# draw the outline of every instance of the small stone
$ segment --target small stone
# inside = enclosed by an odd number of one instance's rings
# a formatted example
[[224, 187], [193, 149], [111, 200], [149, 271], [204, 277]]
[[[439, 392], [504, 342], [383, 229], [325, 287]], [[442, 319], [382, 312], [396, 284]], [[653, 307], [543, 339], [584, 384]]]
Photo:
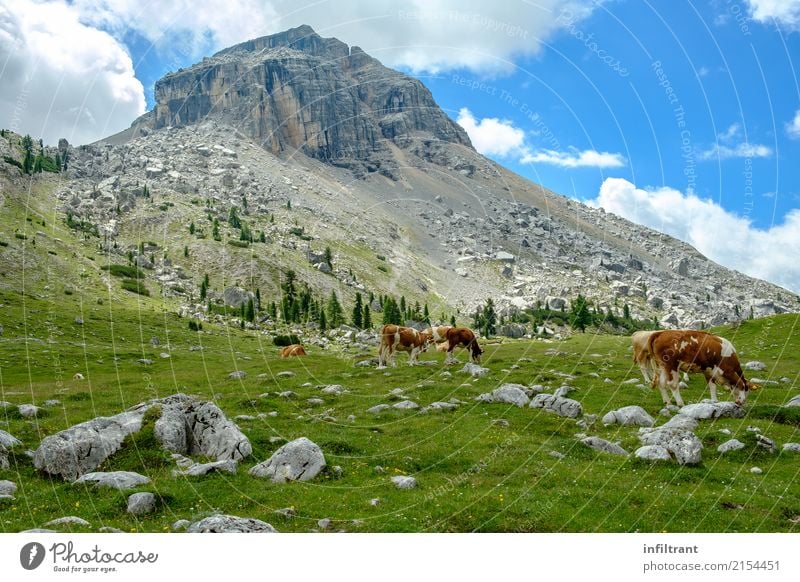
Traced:
[[156, 499], [154, 494], [149, 492], [142, 492], [129, 495], [127, 503], [127, 512], [133, 515], [143, 515], [154, 512], [156, 506]]
[[37, 417], [41, 409], [37, 406], [30, 404], [22, 404], [17, 407], [20, 415], [24, 418], [33, 418]]
[[777, 449], [775, 442], [771, 439], [759, 433], [756, 437], [757, 442], [757, 446], [761, 447], [765, 449], [770, 453], [775, 453]]
[[378, 498], [372, 498], [374, 499], [370, 499], [368, 503], [372, 506], [378, 506], [380, 503], [382, 501]]
[[419, 404], [410, 400], [404, 400], [393, 405], [392, 408], [400, 410], [406, 410], [415, 409], [419, 408]]
[[293, 507], [283, 507], [280, 509], [275, 509], [275, 513], [284, 517], [287, 519], [290, 519], [297, 516], [297, 510]]
[[331, 518], [322, 518], [324, 519], [320, 519], [317, 523], [318, 527], [322, 530], [328, 529], [328, 527], [330, 527], [331, 522]]
[[380, 474], [385, 473], [385, 468], [379, 465], [376, 465], [373, 470], [377, 473]]
[[376, 414], [381, 412], [390, 408], [390, 406], [386, 404], [380, 404], [367, 409], [366, 413], [367, 412], [372, 414]]
[[756, 474], [762, 474], [763, 472], [763, 470], [759, 467], [755, 466], [750, 469], [750, 471], [751, 473]]
[[408, 476], [401, 476], [399, 475], [391, 477], [392, 483], [399, 489], [412, 489], [417, 487], [417, 481], [414, 477]]
[[116, 471], [112, 472], [93, 472], [87, 473], [78, 478], [74, 483], [77, 484], [93, 484], [100, 487], [107, 487], [122, 490], [134, 488], [149, 483], [150, 479], [147, 477], [134, 472], [124, 471]]
[[0, 495], [3, 495], [13, 497], [16, 492], [18, 486], [14, 482], [7, 480], [0, 480]]
[[725, 453], [731, 451], [739, 450], [745, 447], [745, 444], [740, 441], [736, 439], [730, 439], [717, 447], [718, 452]]
[[782, 447], [782, 450], [786, 452], [800, 452], [800, 443], [788, 442], [789, 443], [784, 443]]
[[292, 371], [290, 371], [286, 370], [288, 371], [283, 371], [276, 374], [276, 377], [281, 378], [287, 378], [295, 376], [295, 373]]
[[563, 459], [567, 456], [560, 452], [556, 451], [552, 451], [547, 454], [558, 459]]
[[749, 361], [744, 364], [743, 367], [746, 370], [758, 371], [762, 371], [767, 368], [766, 364], [760, 361]]
[[496, 426], [503, 428], [507, 428], [510, 426], [509, 422], [505, 419], [499, 418], [501, 419], [496, 419], [492, 420], [491, 425]]
[[90, 526], [90, 523], [86, 520], [82, 518], [75, 516], [67, 516], [52, 520], [44, 524], [46, 526], [71, 525]]
[[242, 379], [246, 378], [247, 374], [244, 370], [238, 370], [233, 372], [229, 373], [228, 377], [231, 379]]
[[171, 527], [173, 531], [178, 531], [187, 529], [191, 524], [190, 520], [185, 519], [181, 519], [174, 522]]
[[627, 456], [629, 453], [617, 444], [598, 437], [591, 436], [582, 439], [581, 442], [585, 445], [600, 451], [621, 456]]
[[266, 461], [262, 462], [250, 469], [249, 474], [258, 477], [267, 477], [277, 483], [284, 483], [288, 481], [307, 481], [316, 477], [326, 466], [325, 458], [321, 449], [314, 443], [305, 437], [301, 437], [282, 446]]

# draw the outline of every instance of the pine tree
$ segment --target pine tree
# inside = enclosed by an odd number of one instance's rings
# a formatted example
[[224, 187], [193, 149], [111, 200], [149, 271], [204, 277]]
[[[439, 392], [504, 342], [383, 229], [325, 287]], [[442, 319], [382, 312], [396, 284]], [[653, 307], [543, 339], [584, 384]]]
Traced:
[[450, 325], [454, 327], [456, 326], [456, 320], [455, 315], [451, 315], [450, 320]]
[[366, 303], [363, 307], [363, 313], [362, 324], [364, 329], [369, 330], [372, 328], [371, 313], [370, 305]]
[[342, 324], [342, 308], [335, 291], [332, 291], [328, 302], [327, 309], [330, 324], [332, 328], [337, 327]]
[[399, 307], [401, 314], [405, 315], [407, 310], [407, 306], [405, 297], [401, 296]]
[[329, 267], [333, 268], [332, 261], [333, 258], [331, 248], [327, 245], [324, 252], [324, 257], [325, 261]]
[[585, 331], [587, 325], [591, 324], [591, 314], [588, 308], [588, 304], [586, 299], [583, 295], [579, 294], [573, 303], [571, 308], [572, 320], [572, 326], [583, 332]]
[[427, 303], [424, 304], [423, 315], [423, 319], [426, 323], [430, 324], [430, 315], [428, 305]]
[[22, 139], [22, 146], [24, 151], [23, 166], [23, 170], [25, 174], [30, 174], [33, 167], [34, 162], [33, 149], [33, 143], [32, 139], [29, 135], [25, 135]]
[[626, 302], [623, 307], [623, 318], [626, 320], [630, 320], [631, 318], [630, 308], [628, 304]]
[[183, 250], [184, 257], [188, 257], [189, 255], [188, 245], [185, 245], [184, 248], [184, 252]]
[[192, 221], [189, 226], [189, 233], [194, 236], [196, 228], [194, 222]]
[[214, 218], [213, 222], [212, 237], [214, 240], [219, 241], [221, 240], [221, 237], [219, 229], [219, 222], [217, 218]]
[[255, 306], [253, 298], [250, 298], [247, 303], [245, 314], [245, 319], [252, 323], [255, 319]]
[[318, 323], [320, 332], [323, 333], [327, 330], [327, 320], [324, 308], [319, 309]]
[[238, 216], [236, 211], [236, 207], [232, 206], [229, 211], [228, 224], [233, 228], [237, 229], [241, 227], [241, 222]]
[[353, 308], [352, 319], [353, 326], [358, 329], [362, 329], [363, 321], [363, 309], [362, 298], [361, 294], [357, 292], [355, 298], [355, 304]]
[[261, 299], [260, 288], [256, 288], [256, 290], [255, 294], [256, 300], [255, 307], [256, 311], [261, 311]]
[[282, 291], [284, 296], [290, 299], [294, 299], [296, 293], [296, 289], [294, 284], [296, 277], [296, 273], [290, 269], [285, 272], [283, 284], [281, 285]]
[[483, 312], [483, 306], [478, 306], [473, 316], [473, 328], [477, 329], [481, 329], [484, 323]]
[[490, 337], [496, 333], [496, 326], [497, 318], [492, 298], [488, 298], [484, 307], [482, 315], [483, 318], [482, 333], [485, 337]]

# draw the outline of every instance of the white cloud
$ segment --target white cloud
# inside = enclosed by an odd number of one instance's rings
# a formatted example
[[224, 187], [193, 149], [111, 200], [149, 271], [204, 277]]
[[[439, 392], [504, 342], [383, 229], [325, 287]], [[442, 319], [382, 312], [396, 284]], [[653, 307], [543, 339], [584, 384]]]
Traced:
[[756, 229], [749, 220], [729, 212], [715, 202], [669, 188], [650, 190], [640, 189], [625, 179], [609, 178], [603, 182], [598, 195], [590, 204], [688, 242], [709, 258], [725, 266], [755, 277], [767, 280], [800, 293], [800, 265], [796, 258], [800, 242], [800, 210], [795, 209], [786, 214], [783, 223], [774, 225], [768, 229]]
[[469, 136], [474, 146], [479, 153], [489, 156], [509, 157], [509, 155], [520, 156], [526, 151], [524, 131], [513, 126], [512, 121], [495, 118], [483, 118], [479, 122], [468, 108], [462, 108], [459, 112], [457, 123], [462, 126]]
[[800, 109], [798, 109], [792, 121], [788, 122], [785, 127], [785, 130], [788, 136], [792, 139], [800, 139]]
[[764, 158], [772, 156], [772, 149], [767, 146], [759, 144], [752, 144], [746, 143], [740, 143], [732, 147], [720, 144], [717, 144], [705, 151], [700, 152], [699, 157], [702, 160], [718, 159], [723, 160], [734, 158]]
[[486, 2], [482, 0], [414, 0], [399, 4], [392, 0], [270, 0], [211, 0], [200, 2], [193, 0], [74, 0], [84, 21], [122, 34], [133, 29], [162, 49], [176, 50], [172, 44], [177, 38], [179, 54], [197, 55], [200, 50], [218, 49], [249, 39], [270, 34], [303, 24], [311, 25], [321, 36], [334, 36], [351, 45], [357, 45], [389, 66], [405, 66], [417, 72], [435, 72], [457, 68], [494, 73], [513, 70], [513, 57], [537, 54], [541, 45], [555, 30], [569, 22], [576, 22], [589, 14], [596, 3], [589, 0], [538, 0], [534, 2]]
[[468, 108], [461, 108], [457, 121], [468, 134], [476, 150], [483, 155], [513, 159], [522, 164], [546, 164], [569, 168], [587, 167], [604, 168], [613, 168], [625, 166], [626, 159], [621, 154], [589, 150], [580, 151], [576, 148], [571, 148], [566, 152], [547, 149], [535, 149], [528, 144], [524, 130], [515, 126], [512, 121], [495, 118], [485, 118], [478, 120]]
[[108, 34], [80, 23], [73, 8], [61, 2], [34, 3], [28, 0], [13, 0], [0, 6], [0, 126], [41, 138], [47, 143], [54, 144], [61, 136], [73, 143], [87, 143], [124, 129], [146, 109], [143, 86], [135, 77], [131, 58], [121, 44]]
[[579, 151], [572, 147], [569, 152], [561, 152], [550, 150], [542, 150], [534, 152], [530, 152], [521, 159], [521, 163], [542, 163], [555, 165], [567, 168], [587, 167], [604, 168], [615, 168], [622, 167], [626, 164], [626, 160], [622, 155], [617, 153], [601, 152], [594, 150], [587, 150]]
[[750, 15], [753, 19], [763, 23], [767, 23], [774, 22], [779, 25], [791, 29], [797, 29], [800, 25], [800, 0], [747, 0], [750, 10]]

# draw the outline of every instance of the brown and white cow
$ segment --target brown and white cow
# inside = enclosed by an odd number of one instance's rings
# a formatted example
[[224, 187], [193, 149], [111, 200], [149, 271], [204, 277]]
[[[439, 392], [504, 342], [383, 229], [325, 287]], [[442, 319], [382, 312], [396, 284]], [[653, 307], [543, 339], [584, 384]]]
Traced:
[[286, 346], [281, 349], [280, 354], [281, 358], [298, 357], [307, 355], [302, 344], [291, 344], [293, 345]]
[[421, 332], [413, 328], [400, 326], [392, 324], [385, 324], [381, 329], [380, 343], [378, 355], [379, 368], [386, 367], [387, 363], [396, 366], [395, 357], [396, 350], [409, 352], [409, 365], [417, 365], [417, 359], [420, 353], [425, 351], [432, 340], [430, 335], [426, 331]]
[[471, 329], [464, 327], [453, 327], [447, 331], [445, 336], [448, 344], [446, 363], [453, 363], [455, 360], [452, 353], [455, 348], [460, 345], [470, 349], [472, 360], [477, 363], [480, 363], [480, 359], [483, 352], [474, 333]]
[[436, 343], [436, 351], [448, 351], [449, 346], [447, 342], [446, 332], [453, 327], [449, 325], [442, 325], [440, 326], [433, 326], [423, 330], [430, 335], [433, 343]]
[[684, 406], [679, 390], [679, 371], [704, 374], [708, 384], [712, 401], [717, 401], [717, 383], [725, 385], [732, 391], [737, 406], [744, 404], [749, 390], [754, 390], [759, 388], [745, 379], [735, 348], [727, 339], [704, 332], [693, 330], [665, 330], [652, 333], [648, 341], [651, 355], [657, 366], [657, 374], [653, 380], [653, 384], [659, 387], [664, 403], [668, 405], [670, 400], [665, 388], [669, 386], [678, 406]]

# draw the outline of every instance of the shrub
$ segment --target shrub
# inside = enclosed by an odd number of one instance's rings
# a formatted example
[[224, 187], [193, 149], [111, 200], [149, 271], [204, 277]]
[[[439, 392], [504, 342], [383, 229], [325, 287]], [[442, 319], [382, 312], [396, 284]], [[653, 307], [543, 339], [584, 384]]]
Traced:
[[241, 248], [248, 248], [250, 243], [248, 241], [244, 241], [232, 239], [230, 239], [226, 242], [230, 245]]
[[122, 289], [145, 296], [150, 296], [149, 290], [145, 287], [143, 282], [141, 280], [133, 279], [123, 279], [122, 284]]
[[144, 272], [134, 266], [115, 264], [107, 265], [101, 266], [101, 270], [109, 271], [113, 276], [131, 279], [140, 278], [144, 278], [145, 276]]

